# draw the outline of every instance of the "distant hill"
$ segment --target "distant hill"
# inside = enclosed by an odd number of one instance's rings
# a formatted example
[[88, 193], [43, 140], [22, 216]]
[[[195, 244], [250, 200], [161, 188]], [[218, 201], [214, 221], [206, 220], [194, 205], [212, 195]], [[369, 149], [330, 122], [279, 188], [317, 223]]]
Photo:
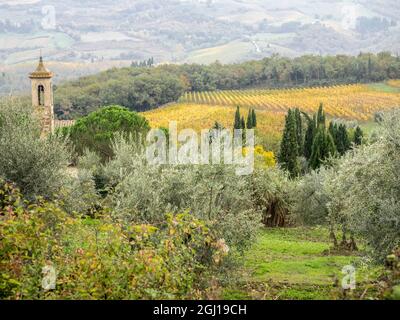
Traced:
[[384, 52], [376, 55], [372, 54], [361, 54], [355, 57], [341, 55], [324, 57], [308, 55], [292, 59], [275, 55], [270, 58], [245, 62], [240, 64], [226, 64], [214, 63], [210, 65], [186, 64], [179, 65], [171, 64], [154, 67], [143, 67], [114, 68], [98, 74], [63, 83], [57, 86], [55, 92], [55, 111], [60, 119], [71, 119], [85, 115], [103, 106], [113, 104], [121, 105], [136, 111], [145, 111], [156, 108], [168, 103], [175, 102], [186, 92], [208, 92], [222, 90], [233, 90], [255, 88], [294, 88], [316, 86], [325, 86], [343, 84], [377, 82], [392, 79], [400, 79], [400, 58]]
[[[21, 89], [19, 78], [25, 74], [24, 64], [35, 61], [41, 48], [48, 61], [62, 62], [85, 63], [85, 68], [99, 71], [116, 62], [126, 64], [154, 57], [156, 63], [184, 62], [211, 63], [217, 60], [223, 63], [234, 63], [254, 59], [260, 59], [277, 53], [291, 57], [307, 54], [357, 54], [361, 51], [376, 52], [389, 50], [393, 53], [400, 53], [400, 6], [397, 0], [326, 1], [290, 0], [274, 1], [254, 0], [250, 1], [230, 0], [151, 0], [122, 1], [104, 0], [13, 0], [0, 2], [0, 70], [11, 80], [6, 84], [0, 82], [0, 92], [9, 92], [12, 81], [14, 90]], [[81, 76], [71, 68], [66, 71], [65, 78]]]
[[[62, 82], [98, 73], [105, 70], [116, 67], [119, 68], [129, 65], [126, 61], [104, 61], [92, 63], [82, 62], [52, 62], [46, 61], [46, 65], [54, 74], [54, 83], [57, 85]], [[7, 65], [2, 67], [0, 73], [0, 95], [23, 94], [30, 91], [30, 81], [27, 75], [37, 67], [38, 60], [25, 62], [15, 65]]]

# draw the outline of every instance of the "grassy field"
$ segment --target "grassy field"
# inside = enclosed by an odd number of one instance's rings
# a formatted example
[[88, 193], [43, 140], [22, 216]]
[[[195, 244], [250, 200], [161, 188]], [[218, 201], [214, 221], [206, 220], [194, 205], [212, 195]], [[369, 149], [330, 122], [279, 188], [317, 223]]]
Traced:
[[212, 63], [218, 60], [224, 60], [225, 63], [234, 63], [240, 61], [241, 58], [247, 54], [255, 50], [251, 42], [245, 42], [237, 40], [220, 46], [197, 50], [190, 53], [184, 62], [191, 63], [198, 63], [203, 64]]
[[[335, 253], [330, 251], [331, 245], [327, 230], [323, 228], [289, 228], [285, 229], [264, 229], [260, 234], [256, 243], [245, 254], [242, 267], [238, 273], [237, 281], [223, 290], [223, 299], [286, 299], [290, 300], [331, 299], [341, 298], [341, 284], [343, 276], [342, 268], [350, 264], [356, 268], [356, 276], [357, 286], [368, 280], [375, 279], [379, 269], [371, 266], [365, 262], [360, 252], [352, 254], [346, 253]], [[365, 298], [369, 297], [367, 292]]]
[[390, 82], [390, 81], [387, 83], [379, 83], [369, 84], [369, 88], [376, 91], [380, 92], [391, 93], [400, 93], [400, 86], [397, 85], [397, 82]]

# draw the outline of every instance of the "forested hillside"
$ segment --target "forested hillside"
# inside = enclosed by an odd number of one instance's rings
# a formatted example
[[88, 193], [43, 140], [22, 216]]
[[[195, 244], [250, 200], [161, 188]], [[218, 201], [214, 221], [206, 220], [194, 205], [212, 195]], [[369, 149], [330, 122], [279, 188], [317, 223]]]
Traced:
[[276, 55], [257, 61], [252, 61], [239, 64], [221, 64], [217, 62], [210, 65], [185, 64], [181, 65], [162, 65], [155, 67], [139, 67], [135, 66], [120, 69], [114, 68], [93, 76], [84, 77], [74, 81], [67, 82], [57, 87], [55, 91], [55, 110], [59, 118], [64, 119], [74, 118], [85, 115], [101, 106], [113, 104], [118, 104], [137, 111], [146, 111], [177, 100], [184, 93], [188, 91], [207, 91], [233, 89], [261, 87], [277, 88], [286, 87], [323, 86], [337, 84], [364, 82], [374, 82], [392, 79], [400, 78], [400, 58], [384, 52], [376, 55], [372, 54], [360, 54], [356, 57], [341, 55], [324, 57], [308, 55], [292, 59]]

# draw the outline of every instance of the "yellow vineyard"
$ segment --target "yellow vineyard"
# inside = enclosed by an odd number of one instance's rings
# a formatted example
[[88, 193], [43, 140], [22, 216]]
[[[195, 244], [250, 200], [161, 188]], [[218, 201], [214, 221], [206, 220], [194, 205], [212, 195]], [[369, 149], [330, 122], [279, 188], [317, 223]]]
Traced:
[[[353, 119], [362, 121], [366, 121], [372, 118], [375, 112], [380, 111], [384, 111], [395, 107], [400, 106], [400, 93], [381, 90], [369, 85], [358, 85], [344, 85], [338, 86], [294, 89], [276, 90], [237, 90], [187, 93], [180, 99], [180, 103], [191, 104], [200, 104], [218, 106], [235, 106], [252, 107], [258, 110], [263, 110], [273, 112], [286, 112], [289, 108], [298, 107], [303, 111], [310, 113], [316, 111], [320, 103], [323, 103], [326, 113], [331, 117], [338, 118]], [[400, 87], [400, 81], [393, 80], [387, 84], [393, 87]]]
[[286, 113], [289, 108], [297, 107], [308, 113], [314, 113], [318, 108], [320, 103], [324, 103], [324, 109], [330, 118], [341, 118], [361, 121], [362, 122], [372, 120], [375, 113], [400, 106], [400, 80], [393, 80], [385, 84], [334, 86], [333, 87], [279, 90], [258, 90], [224, 91], [193, 93], [188, 93], [183, 96], [178, 103], [143, 113], [153, 127], [168, 127], [170, 121], [177, 121], [178, 129], [191, 128], [199, 132], [203, 129], [210, 129], [217, 121], [226, 128], [232, 128], [236, 106], [241, 106], [241, 115], [246, 118], [249, 108], [256, 108], [257, 120], [257, 141], [271, 150], [276, 150], [282, 133]]
[[[190, 128], [200, 133], [204, 129], [211, 129], [217, 120], [224, 128], [232, 128], [233, 124], [236, 107], [230, 106], [211, 106], [195, 104], [176, 104], [170, 106], [149, 111], [143, 114], [149, 120], [151, 127], [156, 128], [163, 127], [168, 128], [170, 121], [177, 121], [178, 130]], [[257, 144], [263, 144], [257, 146], [255, 150], [255, 158], [257, 167], [267, 167], [274, 166], [276, 161], [274, 152], [264, 150], [263, 146], [265, 146], [270, 150], [277, 151], [278, 144], [280, 139], [285, 117], [285, 112], [275, 112], [260, 110], [257, 113], [257, 124], [256, 138]], [[242, 116], [246, 116], [248, 112], [248, 108], [241, 108]]]
[[[144, 113], [144, 116], [149, 120], [151, 127], [168, 127], [170, 121], [177, 121], [178, 130], [189, 128], [193, 129], [199, 132], [204, 129], [211, 129], [217, 120], [224, 128], [232, 128], [233, 124], [236, 107], [232, 106], [227, 106], [192, 104], [179, 103], [174, 105], [153, 110]], [[257, 110], [257, 128], [258, 132], [265, 136], [279, 138], [286, 113], [282, 111], [276, 112], [264, 110]], [[241, 112], [243, 116], [247, 117], [248, 108], [241, 108]]]

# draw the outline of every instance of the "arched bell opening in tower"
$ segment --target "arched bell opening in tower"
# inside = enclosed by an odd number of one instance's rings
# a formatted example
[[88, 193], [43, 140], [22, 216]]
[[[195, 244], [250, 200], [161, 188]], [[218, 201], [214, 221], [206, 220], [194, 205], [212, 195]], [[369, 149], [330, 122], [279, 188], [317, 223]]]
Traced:
[[40, 106], [44, 106], [44, 87], [43, 85], [39, 85], [38, 88], [38, 105]]

